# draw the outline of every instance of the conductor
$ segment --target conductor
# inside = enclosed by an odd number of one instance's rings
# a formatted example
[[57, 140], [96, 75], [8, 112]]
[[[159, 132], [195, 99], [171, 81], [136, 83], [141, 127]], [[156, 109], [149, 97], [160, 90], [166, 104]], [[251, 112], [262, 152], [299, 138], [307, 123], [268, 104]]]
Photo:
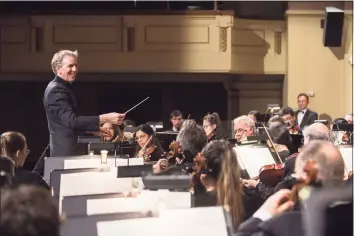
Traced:
[[55, 77], [46, 87], [43, 100], [44, 106], [46, 113], [50, 138], [50, 156], [65, 156], [82, 155], [84, 150], [81, 150], [81, 148], [77, 143], [78, 136], [82, 135], [86, 132], [99, 132], [103, 134], [109, 134], [109, 132], [99, 126], [103, 123], [122, 124], [126, 114], [114, 113], [116, 112], [104, 114], [97, 116], [78, 116], [78, 105], [72, 89], [72, 84], [75, 82], [78, 71], [78, 51], [62, 50], [54, 54], [51, 64]]

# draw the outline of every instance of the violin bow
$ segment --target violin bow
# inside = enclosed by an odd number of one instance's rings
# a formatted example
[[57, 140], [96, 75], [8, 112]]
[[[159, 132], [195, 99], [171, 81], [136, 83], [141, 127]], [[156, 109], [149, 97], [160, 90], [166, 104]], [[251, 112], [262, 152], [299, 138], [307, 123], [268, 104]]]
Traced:
[[264, 128], [267, 136], [277, 156], [279, 161], [280, 161], [281, 164], [283, 164], [283, 161], [282, 161], [278, 152], [276, 149], [274, 144], [266, 127], [264, 123], [262, 123], [262, 125]]
[[124, 113], [124, 115], [125, 115], [132, 110], [144, 102], [150, 98], [148, 97], [146, 97], [146, 98], [131, 108]]

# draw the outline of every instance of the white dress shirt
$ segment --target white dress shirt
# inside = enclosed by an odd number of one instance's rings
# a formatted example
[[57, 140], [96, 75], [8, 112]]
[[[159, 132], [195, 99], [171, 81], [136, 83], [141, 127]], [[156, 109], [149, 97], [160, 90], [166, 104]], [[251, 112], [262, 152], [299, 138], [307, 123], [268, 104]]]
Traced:
[[303, 110], [299, 110], [298, 114], [297, 115], [297, 119], [299, 127], [302, 122], [304, 116], [307, 111], [307, 109]]

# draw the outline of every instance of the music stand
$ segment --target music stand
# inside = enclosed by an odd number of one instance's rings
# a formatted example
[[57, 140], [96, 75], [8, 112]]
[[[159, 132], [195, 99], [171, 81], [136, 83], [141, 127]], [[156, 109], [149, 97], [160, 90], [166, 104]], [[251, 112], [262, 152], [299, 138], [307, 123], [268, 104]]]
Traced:
[[344, 131], [353, 132], [353, 124], [332, 124], [331, 129], [333, 131]]
[[179, 132], [156, 132], [156, 137], [160, 142], [164, 150], [167, 151], [169, 150], [169, 146], [171, 142], [176, 140], [178, 133]]
[[89, 154], [91, 150], [91, 144], [94, 143], [100, 143], [101, 141], [101, 137], [97, 136], [79, 136], [77, 142], [77, 143], [82, 144], [86, 144], [87, 146], [87, 154]]
[[118, 169], [117, 174], [117, 178], [137, 177], [141, 177], [145, 173], [153, 172], [152, 171], [153, 166], [150, 164], [143, 164], [145, 165], [127, 166], [120, 166], [116, 169]]
[[183, 190], [187, 190], [191, 187], [191, 183], [192, 177], [189, 175], [163, 175], [159, 176], [151, 175], [144, 175], [146, 176], [142, 176], [142, 181], [144, 185], [144, 189], [155, 190], [161, 189], [176, 190], [176, 189]]

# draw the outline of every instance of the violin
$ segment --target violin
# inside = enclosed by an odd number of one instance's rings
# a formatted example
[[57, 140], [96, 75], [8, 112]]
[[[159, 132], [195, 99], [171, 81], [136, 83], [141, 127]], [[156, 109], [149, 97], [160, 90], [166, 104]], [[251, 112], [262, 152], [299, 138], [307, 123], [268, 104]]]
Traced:
[[263, 124], [266, 134], [271, 144], [271, 148], [273, 149], [276, 154], [279, 164], [272, 164], [263, 166], [260, 170], [259, 173], [258, 179], [267, 186], [270, 187], [274, 187], [280, 182], [282, 177], [284, 173], [284, 165], [274, 144], [271, 138], [267, 129]]
[[300, 128], [298, 125], [296, 125], [292, 126], [289, 130], [289, 133], [292, 134], [299, 134]]
[[317, 179], [318, 171], [316, 166], [316, 162], [313, 160], [308, 160], [304, 168], [304, 172], [306, 173], [307, 177], [304, 179], [300, 181], [292, 187], [291, 192], [289, 198], [290, 201], [296, 202], [301, 198], [300, 194], [299, 194], [304, 187], [316, 185], [318, 184]]
[[151, 161], [151, 155], [154, 151], [156, 147], [151, 141], [153, 136], [151, 135], [150, 137], [141, 149], [138, 154], [138, 157], [143, 157], [144, 161], [147, 162]]
[[176, 141], [172, 141], [169, 146], [170, 151], [166, 154], [164, 158], [166, 158], [170, 164], [175, 164], [176, 162], [176, 158], [180, 157], [182, 159], [183, 157], [181, 155], [181, 148], [180, 143]]

